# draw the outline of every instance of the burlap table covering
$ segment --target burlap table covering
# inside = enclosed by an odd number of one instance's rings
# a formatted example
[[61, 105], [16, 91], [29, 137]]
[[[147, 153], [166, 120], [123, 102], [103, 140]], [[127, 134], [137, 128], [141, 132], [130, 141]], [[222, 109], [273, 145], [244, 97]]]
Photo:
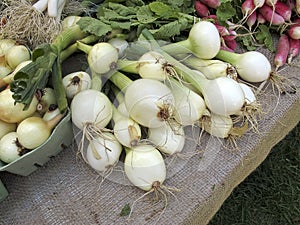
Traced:
[[[207, 224], [234, 188], [248, 176], [266, 158], [272, 147], [282, 139], [300, 121], [300, 93], [295, 94], [281, 95], [278, 103], [272, 93], [271, 87], [266, 94], [260, 99], [265, 113], [259, 121], [259, 134], [250, 131], [237, 141], [240, 150], [234, 151], [224, 147], [218, 139], [204, 137], [198, 149], [204, 149], [204, 153], [189, 158], [188, 162], [165, 182], [165, 186], [179, 188], [180, 192], [173, 192], [174, 196], [167, 194], [168, 204], [163, 212], [164, 201], [157, 202], [153, 201], [154, 195], [149, 195], [136, 202], [133, 212], [130, 217], [120, 215], [121, 210], [128, 202], [131, 206], [136, 199], [142, 196], [144, 192], [132, 186], [119, 184], [109, 179], [105, 180], [100, 187], [101, 177], [91, 169], [78, 157], [76, 148], [70, 147], [51, 160], [47, 164], [28, 176], [24, 177], [5, 172], [0, 173], [0, 177], [10, 194], [0, 205], [0, 224], [133, 224]], [[293, 62], [294, 66], [285, 67], [280, 73], [289, 77], [295, 84], [300, 89], [299, 58]], [[197, 148], [189, 142], [185, 148]], [[267, 56], [272, 60], [272, 54], [264, 51]]]

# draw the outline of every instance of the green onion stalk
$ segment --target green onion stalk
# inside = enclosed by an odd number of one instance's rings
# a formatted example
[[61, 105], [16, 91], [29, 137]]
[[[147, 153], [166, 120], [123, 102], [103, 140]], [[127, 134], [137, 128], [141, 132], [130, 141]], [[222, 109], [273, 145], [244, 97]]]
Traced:
[[51, 80], [60, 112], [64, 113], [68, 108], [68, 103], [62, 80], [62, 70], [61, 66], [62, 62], [75, 52], [77, 51], [76, 41], [81, 40], [86, 43], [94, 42], [98, 38], [82, 31], [78, 25], [75, 25], [61, 32], [52, 43], [45, 43], [35, 48], [32, 53], [32, 62], [21, 69], [14, 75], [14, 79], [10, 85], [11, 90], [16, 103], [22, 103], [25, 105], [24, 110], [26, 110], [30, 104], [37, 90], [45, 88]]

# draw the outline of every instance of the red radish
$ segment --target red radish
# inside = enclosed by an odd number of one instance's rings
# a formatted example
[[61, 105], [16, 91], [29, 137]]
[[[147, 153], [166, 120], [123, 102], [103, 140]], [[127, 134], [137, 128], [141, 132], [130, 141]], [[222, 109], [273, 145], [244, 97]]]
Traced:
[[283, 2], [279, 1], [277, 1], [277, 3], [275, 5], [275, 12], [282, 16], [285, 20], [286, 21], [290, 21], [292, 13], [292, 10], [290, 9], [288, 5]]
[[234, 52], [234, 50], [226, 46], [221, 46], [220, 49], [231, 52]]
[[225, 40], [224, 39], [226, 46], [234, 51], [236, 50], [237, 44], [236, 40]]
[[290, 47], [289, 46], [289, 38], [287, 35], [283, 34], [282, 34], [279, 39], [278, 42], [276, 49], [276, 50], [274, 58], [274, 64], [276, 68], [274, 69], [277, 71], [279, 67], [283, 66], [286, 63], [289, 52]]
[[267, 21], [266, 20], [263, 15], [259, 12], [257, 14], [257, 23], [259, 24], [263, 24]]
[[274, 11], [271, 7], [267, 5], [263, 5], [262, 7], [258, 9], [258, 10], [270, 24], [275, 25], [281, 25], [285, 23], [285, 22], [284, 18], [275, 12]]
[[229, 30], [229, 35], [221, 37], [225, 40], [232, 40], [236, 39], [237, 35], [237, 33], [233, 30]]
[[288, 28], [287, 33], [289, 36], [290, 37], [294, 39], [300, 39], [300, 24], [296, 24], [289, 27], [291, 28]]
[[244, 0], [244, 1], [241, 6], [242, 14], [243, 12], [243, 17], [241, 21], [243, 21], [250, 15], [255, 11], [255, 6], [253, 0]]
[[266, 0], [265, 3], [266, 4], [269, 6], [270, 6], [274, 7], [276, 3], [278, 0]]
[[214, 14], [213, 14], [206, 16], [205, 19], [210, 20], [212, 23], [217, 24], [218, 24], [218, 20], [216, 15]]
[[202, 17], [206, 17], [210, 14], [209, 9], [207, 6], [198, 0], [194, 2], [194, 7], [197, 15], [202, 18]]
[[295, 0], [286, 0], [286, 2], [285, 2], [288, 7], [292, 10], [295, 10]]
[[265, 3], [265, 0], [253, 0], [255, 7], [258, 8], [262, 7]]
[[295, 39], [290, 38], [289, 41], [289, 55], [287, 61], [289, 65], [291, 63], [293, 58], [297, 56], [298, 56], [298, 55], [300, 51], [300, 41], [298, 38], [297, 40]]
[[220, 1], [218, 0], [200, 0], [201, 2], [211, 8], [216, 9], [220, 6]]
[[251, 30], [253, 25], [256, 23], [257, 19], [257, 13], [255, 10], [248, 18], [246, 22], [246, 24], [248, 25], [250, 32]]
[[219, 33], [221, 36], [225, 36], [230, 34], [227, 28], [221, 25], [215, 24], [216, 28], [217, 28]]

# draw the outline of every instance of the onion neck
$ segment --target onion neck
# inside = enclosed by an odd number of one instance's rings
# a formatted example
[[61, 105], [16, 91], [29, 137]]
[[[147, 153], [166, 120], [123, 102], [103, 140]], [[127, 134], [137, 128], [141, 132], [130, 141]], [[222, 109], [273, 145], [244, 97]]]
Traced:
[[232, 52], [231, 52], [224, 50], [220, 50], [216, 56], [214, 57], [216, 58], [229, 63], [233, 65], [236, 65], [238, 63], [240, 56], [240, 54]]
[[124, 91], [126, 87], [130, 85], [133, 81], [125, 75], [122, 73], [118, 71], [114, 73], [113, 73], [111, 77], [110, 76], [110, 81], [112, 81], [120, 90]]
[[161, 49], [171, 55], [184, 54], [188, 53], [192, 53], [192, 47], [190, 42], [189, 39], [187, 39], [182, 41], [181, 41], [162, 46]]
[[139, 68], [138, 70], [139, 65], [138, 61], [126, 60], [119, 60], [118, 59], [117, 66], [120, 70], [125, 72], [137, 74], [139, 73]]
[[48, 128], [52, 130], [60, 121], [64, 116], [64, 114], [59, 114], [52, 119], [48, 121], [47, 122], [47, 126], [50, 127]]

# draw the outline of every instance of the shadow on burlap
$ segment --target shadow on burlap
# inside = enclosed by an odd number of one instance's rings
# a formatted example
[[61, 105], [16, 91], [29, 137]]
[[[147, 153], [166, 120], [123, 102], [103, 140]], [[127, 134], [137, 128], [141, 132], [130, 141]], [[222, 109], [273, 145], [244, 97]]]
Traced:
[[[9, 195], [0, 205], [0, 224], [122, 224], [191, 224], [207, 224], [234, 188], [246, 178], [266, 158], [272, 147], [280, 141], [300, 120], [300, 93], [282, 95], [278, 102], [269, 87], [266, 94], [260, 98], [265, 113], [260, 119], [258, 124], [259, 134], [249, 131], [237, 141], [238, 150], [231, 150], [223, 146], [224, 142], [204, 135], [199, 146], [191, 141], [186, 144], [185, 149], [200, 149], [204, 152], [189, 158], [165, 181], [164, 186], [179, 188], [180, 192], [173, 192], [174, 196], [167, 193], [167, 206], [163, 212], [165, 201], [153, 202], [154, 195], [149, 195], [136, 202], [131, 216], [120, 216], [121, 209], [127, 204], [131, 205], [137, 199], [142, 196], [144, 192], [130, 185], [109, 178], [101, 183], [101, 177], [83, 162], [76, 149], [76, 145], [65, 150], [31, 175], [24, 177], [4, 172], [0, 174], [1, 179], [9, 191]], [[300, 90], [300, 71], [298, 67], [292, 66], [285, 66], [280, 74], [289, 77], [295, 84]], [[188, 129], [189, 137], [192, 131], [197, 134], [196, 130]], [[299, 56], [294, 64], [300, 66]], [[271, 60], [271, 54], [264, 52]]]

